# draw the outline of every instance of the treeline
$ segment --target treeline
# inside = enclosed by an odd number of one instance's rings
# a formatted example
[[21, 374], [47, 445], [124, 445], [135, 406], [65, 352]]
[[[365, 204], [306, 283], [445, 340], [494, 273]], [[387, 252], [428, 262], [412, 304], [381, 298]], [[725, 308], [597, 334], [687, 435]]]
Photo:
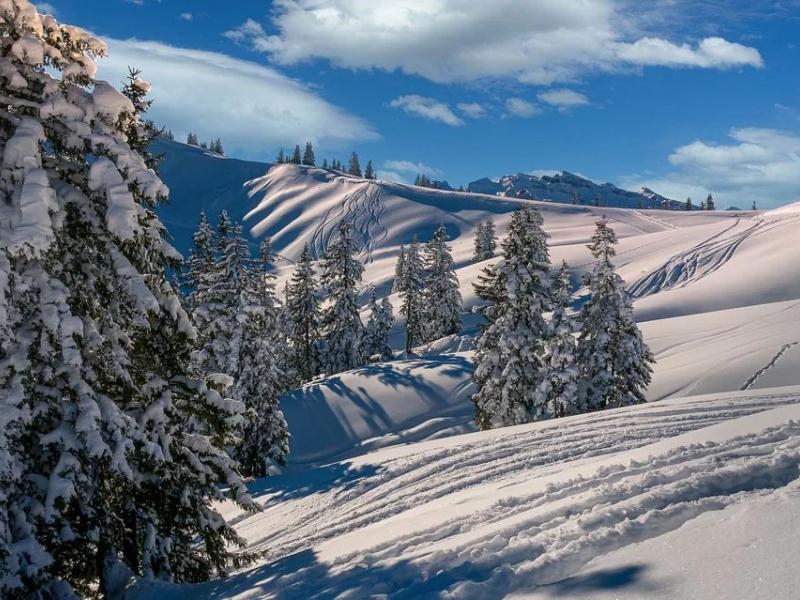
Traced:
[[[376, 174], [371, 160], [368, 161], [363, 171], [361, 167], [359, 158], [357, 152], [353, 152], [345, 167], [342, 162], [335, 158], [329, 162], [326, 157], [323, 161], [320, 168], [343, 172], [358, 177], [362, 177], [366, 179], [376, 179]], [[308, 166], [316, 166], [316, 157], [311, 142], [306, 142], [305, 148], [301, 153], [301, 148], [299, 144], [295, 146], [294, 151], [290, 154], [286, 154], [282, 147], [278, 153], [275, 160], [276, 164], [294, 164]]]
[[[644, 402], [643, 392], [650, 380], [653, 357], [644, 343], [632, 315], [631, 303], [622, 280], [615, 272], [612, 262], [616, 237], [604, 218], [599, 221], [589, 248], [596, 262], [583, 281], [591, 295], [576, 316], [571, 313], [572, 297], [567, 264], [563, 262], [558, 272], [552, 273], [541, 215], [535, 207], [526, 207], [513, 213], [508, 233], [502, 244], [502, 260], [485, 268], [474, 286], [479, 297], [489, 303], [482, 311], [486, 320], [476, 344], [474, 380], [479, 388], [474, 397], [477, 423], [482, 429], [510, 425]], [[487, 220], [476, 229], [475, 258], [484, 261], [494, 255], [495, 242], [492, 222]]]
[[198, 135], [192, 132], [188, 132], [186, 140], [186, 144], [210, 151], [220, 155], [224, 155], [224, 150], [220, 138], [217, 138], [209, 143], [202, 141], [198, 141]]

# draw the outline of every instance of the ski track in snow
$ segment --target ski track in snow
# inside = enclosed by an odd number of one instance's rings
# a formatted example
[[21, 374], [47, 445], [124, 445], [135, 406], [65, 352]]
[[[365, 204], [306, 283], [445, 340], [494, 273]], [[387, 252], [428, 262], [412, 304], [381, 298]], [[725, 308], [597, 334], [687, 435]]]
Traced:
[[800, 344], [800, 341], [795, 341], [783, 345], [779, 350], [766, 365], [757, 371], [741, 386], [740, 390], [745, 391], [750, 390], [763, 375], [775, 366], [778, 362], [791, 348]]
[[[615, 465], [590, 479], [579, 477], [554, 490], [496, 500], [489, 507], [475, 510], [371, 547], [368, 552], [339, 557], [323, 570], [318, 564], [283, 572], [278, 565], [267, 598], [327, 598], [329, 590], [350, 590], [356, 598], [388, 593], [392, 598], [440, 597], [448, 591], [460, 598], [499, 598], [520, 586], [534, 586], [563, 578], [576, 571], [599, 553], [668, 532], [705, 511], [722, 509], [745, 494], [782, 487], [798, 476], [800, 424], [793, 423], [742, 441], [677, 448], [648, 462]], [[266, 505], [265, 513], [235, 518], [237, 530], [248, 540], [248, 549], [267, 552], [275, 566], [326, 542], [440, 500], [445, 512], [454, 494], [489, 484], [502, 489], [556, 471], [568, 463], [577, 465], [716, 424], [799, 401], [799, 394], [774, 394], [698, 400], [675, 405], [653, 404], [575, 417], [567, 428], [566, 421], [520, 432], [498, 432], [498, 437], [427, 449], [410, 447], [406, 453], [370, 465], [369, 456], [351, 463], [336, 463], [305, 474], [289, 474], [284, 488], [280, 478], [265, 481], [266, 489], [254, 491]], [[268, 528], [259, 522], [268, 518]]]

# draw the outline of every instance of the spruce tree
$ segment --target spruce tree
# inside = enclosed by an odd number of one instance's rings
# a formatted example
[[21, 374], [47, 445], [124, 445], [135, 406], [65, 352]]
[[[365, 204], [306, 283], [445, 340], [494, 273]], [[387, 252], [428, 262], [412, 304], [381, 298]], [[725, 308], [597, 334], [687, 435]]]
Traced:
[[318, 291], [311, 255], [307, 243], [286, 288], [286, 308], [289, 324], [289, 338], [292, 348], [292, 366], [300, 383], [310, 381], [318, 373], [319, 363], [317, 352], [319, 337], [319, 327], [320, 317]]
[[375, 179], [375, 174], [371, 160], [368, 160], [364, 173], [365, 180], [366, 179]]
[[544, 316], [550, 305], [549, 274], [549, 260], [546, 250], [546, 238], [541, 226], [541, 219], [536, 209], [528, 207], [516, 211], [512, 216], [508, 234], [502, 243], [503, 259], [496, 268], [496, 280], [503, 283], [501, 302], [492, 309], [492, 320], [482, 331], [476, 346], [474, 379], [479, 389], [473, 397], [476, 409], [476, 422], [481, 429], [517, 424], [550, 417], [550, 408], [547, 404], [545, 341], [548, 333], [548, 326]]
[[359, 247], [352, 235], [352, 226], [346, 221], [341, 221], [338, 227], [337, 236], [328, 248], [323, 260], [321, 281], [327, 292], [327, 306], [323, 314], [322, 322], [325, 344], [324, 369], [331, 374], [353, 369], [363, 363], [362, 349], [363, 325], [359, 316], [358, 295], [364, 268], [362, 264], [356, 257]]
[[415, 238], [405, 251], [401, 251], [396, 270], [395, 290], [399, 293], [402, 302], [401, 309], [406, 321], [406, 353], [410, 353], [415, 344], [423, 343], [425, 335], [425, 308], [423, 303], [424, 283], [424, 269], [417, 240]]
[[186, 143], [193, 146], [198, 146], [198, 142], [196, 134], [192, 132], [188, 132]]
[[302, 164], [302, 161], [300, 147], [299, 145], [296, 145], [292, 155], [291, 162], [294, 164], [298, 165]]
[[711, 193], [709, 193], [707, 197], [705, 207], [707, 211], [715, 210], [715, 205], [714, 200]]
[[495, 256], [497, 243], [493, 221], [490, 218], [478, 224], [475, 231], [474, 250], [474, 260], [478, 262], [490, 259]]
[[392, 306], [388, 298], [383, 298], [380, 305], [377, 301], [374, 291], [368, 306], [369, 312], [369, 317], [364, 334], [364, 356], [368, 358], [376, 356], [382, 361], [392, 360], [393, 355], [388, 338], [394, 323]]
[[358, 156], [356, 152], [353, 152], [351, 156], [350, 161], [348, 167], [348, 174], [358, 177], [362, 177], [362, 172], [361, 170]]
[[184, 266], [186, 271], [183, 280], [187, 293], [186, 303], [196, 326], [203, 328], [206, 324], [203, 318], [205, 313], [201, 308], [210, 301], [210, 293], [216, 261], [216, 252], [218, 245], [215, 231], [208, 221], [205, 211], [201, 211], [198, 227], [193, 236], [193, 245]]
[[210, 503], [228, 497], [249, 508], [256, 508], [224, 447], [234, 442], [240, 406], [189, 373], [189, 354], [197, 335], [165, 273], [180, 262], [154, 209], [169, 193], [147, 161], [139, 136], [127, 136], [141, 127], [143, 117], [133, 102], [104, 81], [94, 81], [94, 57], [105, 55], [105, 44], [76, 27], [61, 26], [52, 16], [40, 16], [28, 1], [10, 0], [4, 3], [0, 39], [5, 68], [0, 133], [3, 156], [0, 191], [5, 209], [0, 215], [0, 277], [5, 285], [0, 300], [0, 416], [0, 595], [4, 598], [69, 598], [124, 593], [114, 586], [123, 572], [180, 582], [204, 580], [241, 564], [228, 548], [243, 542]]
[[276, 163], [279, 164], [283, 164], [287, 162], [287, 161], [283, 148], [281, 148], [276, 158]]
[[311, 142], [306, 142], [305, 149], [302, 160], [302, 164], [308, 166], [315, 166], [315, 157], [313, 149]]
[[545, 347], [546, 383], [546, 402], [550, 416], [559, 417], [578, 414], [586, 411], [586, 407], [582, 405], [578, 391], [578, 375], [576, 333], [574, 318], [569, 314], [571, 300], [569, 274], [566, 262], [562, 262], [561, 269], [553, 280], [551, 296], [553, 309], [549, 324], [549, 330]]
[[330, 169], [329, 168], [329, 165], [327, 159], [323, 159], [322, 168], [326, 170]]
[[687, 197], [687, 199], [685, 205], [685, 210], [689, 211], [693, 210], [693, 205], [691, 197]]
[[588, 246], [595, 260], [592, 271], [586, 275], [584, 282], [591, 294], [590, 298], [583, 306], [580, 317], [581, 327], [578, 345], [578, 360], [581, 370], [581, 400], [589, 410], [595, 410], [629, 405], [644, 402], [644, 391], [651, 379], [653, 357], [643, 340], [640, 332], [633, 318], [631, 302], [623, 281], [616, 273], [612, 262], [615, 252], [616, 236], [604, 218], [597, 222], [597, 229]]
[[424, 282], [423, 299], [425, 310], [425, 341], [432, 341], [442, 337], [458, 333], [462, 326], [461, 305], [462, 299], [450, 249], [447, 245], [447, 235], [445, 227], [441, 224], [436, 230], [432, 239], [425, 247], [423, 259], [424, 271]]
[[236, 398], [242, 402], [248, 411], [240, 444], [236, 447], [236, 457], [245, 475], [257, 477], [267, 475], [271, 465], [285, 465], [289, 438], [286, 421], [279, 406], [279, 395], [284, 391], [287, 378], [280, 350], [284, 342], [278, 324], [279, 311], [274, 292], [274, 280], [269, 238], [262, 241], [259, 247], [259, 258], [246, 286], [243, 313], [240, 317], [242, 324], [242, 335], [236, 379]]

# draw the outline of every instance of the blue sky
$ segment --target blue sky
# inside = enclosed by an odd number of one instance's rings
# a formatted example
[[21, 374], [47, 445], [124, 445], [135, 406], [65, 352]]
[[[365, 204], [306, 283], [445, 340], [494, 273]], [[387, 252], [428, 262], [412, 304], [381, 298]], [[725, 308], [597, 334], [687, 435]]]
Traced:
[[52, 0], [46, 9], [55, 11], [60, 21], [87, 28], [110, 42], [110, 56], [100, 61], [99, 77], [118, 82], [128, 64], [140, 66], [154, 87], [153, 117], [182, 136], [191, 128], [203, 138], [221, 137], [229, 156], [271, 160], [279, 147], [312, 140], [319, 156], [346, 158], [354, 148], [365, 162], [370, 157], [385, 177], [410, 180], [418, 170], [456, 185], [509, 173], [567, 170], [634, 189], [644, 184], [673, 198], [700, 197], [712, 191], [720, 204], [773, 206], [800, 199], [800, 47], [800, 0], [766, 0], [759, 2], [708, 0], [525, 0], [281, 0], [276, 2], [199, 0]]

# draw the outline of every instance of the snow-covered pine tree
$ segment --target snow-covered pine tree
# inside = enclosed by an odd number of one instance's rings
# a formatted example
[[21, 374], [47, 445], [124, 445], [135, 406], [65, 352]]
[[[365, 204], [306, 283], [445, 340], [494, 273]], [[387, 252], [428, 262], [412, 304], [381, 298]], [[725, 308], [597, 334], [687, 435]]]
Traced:
[[283, 150], [283, 148], [282, 147], [279, 151], [278, 155], [276, 157], [276, 163], [279, 164], [283, 164], [287, 162], [285, 154]]
[[315, 166], [315, 157], [313, 149], [311, 142], [306, 142], [305, 149], [302, 160], [302, 164], [308, 166]]
[[300, 148], [299, 144], [297, 145], [296, 145], [291, 158], [291, 162], [294, 164], [298, 165], [302, 164], [302, 160]]
[[385, 361], [393, 359], [393, 353], [388, 341], [388, 337], [394, 323], [393, 309], [389, 299], [385, 297], [378, 303], [374, 291], [368, 306], [369, 312], [369, 318], [364, 333], [364, 358], [370, 358], [377, 356], [379, 360]]
[[495, 256], [497, 244], [494, 224], [491, 218], [479, 223], [475, 230], [474, 251], [474, 260], [478, 262], [490, 259]]
[[367, 179], [375, 179], [376, 175], [371, 160], [368, 160], [364, 173], [364, 178]]
[[299, 382], [308, 382], [318, 373], [319, 363], [317, 352], [317, 343], [320, 338], [319, 331], [320, 315], [317, 283], [310, 252], [306, 243], [291, 278], [286, 287], [286, 309], [289, 322], [289, 339], [292, 349], [292, 366]]
[[329, 164], [326, 158], [324, 159], [323, 160], [322, 167], [323, 169], [328, 170], [329, 168]]
[[358, 156], [356, 152], [353, 152], [350, 159], [348, 167], [348, 174], [358, 177], [362, 177], [362, 172], [361, 170]]
[[362, 346], [363, 326], [359, 314], [358, 295], [364, 269], [363, 264], [355, 257], [360, 248], [352, 235], [352, 225], [344, 220], [339, 223], [337, 236], [329, 246], [323, 259], [321, 281], [327, 293], [327, 306], [323, 312], [322, 323], [323, 335], [325, 342], [325, 353], [323, 364], [326, 372], [333, 374], [355, 368], [363, 364]]
[[259, 260], [247, 282], [243, 312], [240, 318], [242, 330], [236, 384], [236, 396], [248, 410], [240, 444], [236, 448], [235, 455], [245, 475], [256, 477], [268, 475], [271, 465], [285, 465], [289, 438], [286, 421], [279, 405], [279, 395], [284, 391], [287, 380], [281, 349], [284, 343], [278, 323], [278, 306], [274, 291], [273, 259], [271, 255], [270, 240], [266, 237], [259, 246]]
[[460, 332], [462, 323], [461, 310], [462, 298], [451, 252], [447, 244], [447, 232], [443, 225], [438, 226], [432, 238], [425, 247], [423, 255], [424, 275], [423, 299], [425, 312], [424, 321], [425, 341], [431, 341]]
[[591, 295], [589, 300], [584, 304], [580, 315], [581, 327], [578, 345], [578, 361], [581, 371], [580, 395], [588, 410], [595, 410], [629, 405], [644, 402], [644, 392], [651, 379], [653, 357], [643, 340], [633, 316], [632, 306], [623, 281], [615, 271], [612, 262], [615, 252], [616, 236], [604, 218], [597, 222], [597, 229], [588, 246], [595, 260], [592, 271], [585, 276], [584, 282]]
[[193, 236], [193, 245], [184, 266], [185, 272], [183, 279], [187, 294], [186, 302], [196, 326], [201, 328], [205, 326], [203, 306], [210, 301], [210, 293], [216, 261], [216, 251], [218, 244], [215, 232], [208, 221], [205, 211], [201, 210], [199, 225]]
[[481, 429], [517, 424], [550, 417], [545, 385], [547, 370], [545, 359], [545, 343], [549, 327], [543, 315], [550, 307], [549, 272], [549, 260], [546, 247], [546, 237], [541, 227], [541, 218], [536, 208], [526, 207], [513, 213], [508, 234], [502, 244], [504, 258], [495, 268], [497, 280], [503, 283], [502, 300], [491, 311], [493, 320], [484, 328], [477, 342], [474, 379], [479, 388], [473, 398], [476, 408], [476, 422]]
[[[0, 594], [4, 598], [79, 598], [113, 593], [112, 585], [125, 573], [178, 581], [198, 581], [224, 572], [235, 559], [228, 546], [242, 542], [209, 503], [227, 496], [255, 509], [233, 461], [221, 448], [232, 442], [241, 407], [189, 375], [189, 355], [196, 333], [165, 273], [180, 262], [154, 210], [169, 192], [141, 153], [131, 148], [127, 135], [133, 121], [141, 118], [132, 102], [107, 83], [94, 80], [94, 58], [106, 54], [105, 44], [76, 27], [62, 26], [51, 16], [40, 16], [28, 0], [7, 0], [1, 3], [0, 41], [3, 69], [3, 110], [0, 114], [0, 194], [4, 208], [0, 215], [0, 376]], [[200, 422], [206, 432], [198, 433], [188, 424]]]
[[581, 402], [578, 390], [577, 346], [575, 335], [576, 330], [574, 318], [569, 314], [571, 303], [570, 281], [567, 263], [564, 261], [552, 283], [551, 292], [553, 310], [549, 324], [549, 331], [545, 347], [546, 381], [546, 401], [549, 408], [549, 414], [554, 417], [560, 417], [586, 412], [586, 408]]
[[404, 278], [406, 255], [406, 251], [405, 246], [401, 244], [395, 266], [395, 275], [393, 283], [392, 292], [399, 292], [403, 282]]
[[188, 132], [186, 143], [193, 146], [198, 146], [198, 140], [196, 134], [192, 132]]
[[424, 269], [417, 240], [414, 238], [407, 248], [401, 252], [396, 269], [395, 289], [399, 294], [402, 302], [401, 311], [406, 321], [406, 352], [410, 353], [415, 344], [423, 343], [425, 332], [424, 328], [425, 310], [423, 302], [424, 286]]

